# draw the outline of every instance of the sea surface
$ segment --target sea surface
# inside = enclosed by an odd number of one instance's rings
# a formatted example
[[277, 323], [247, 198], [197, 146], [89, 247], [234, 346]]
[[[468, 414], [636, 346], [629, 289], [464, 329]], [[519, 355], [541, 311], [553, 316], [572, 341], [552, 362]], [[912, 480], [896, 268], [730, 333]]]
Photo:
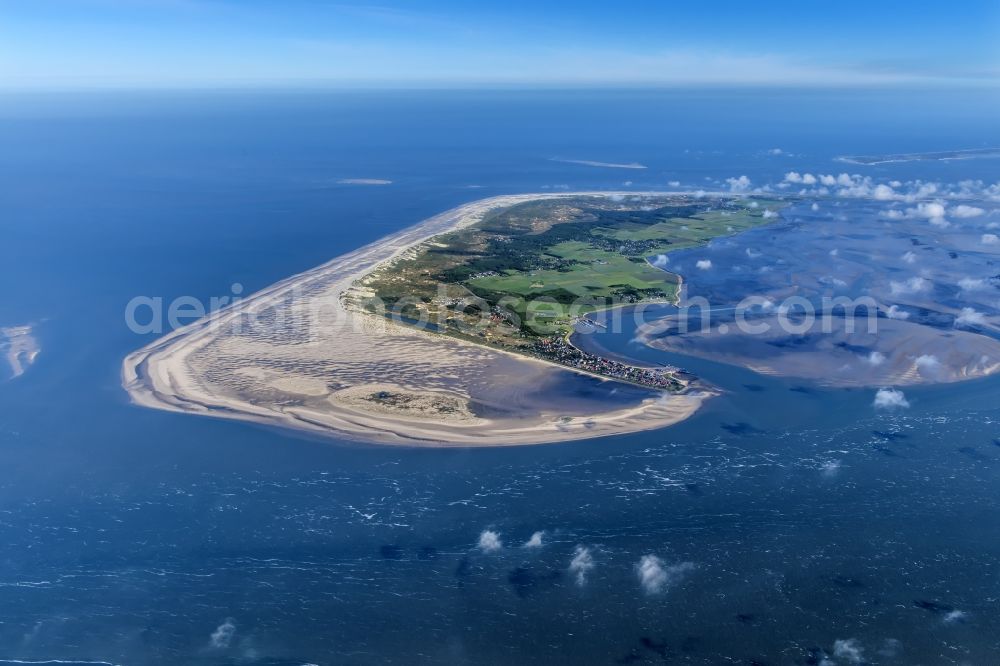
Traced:
[[[0, 664], [61, 660], [74, 664], [181, 665], [674, 663], [679, 664], [1000, 664], [1000, 378], [906, 391], [909, 409], [875, 411], [872, 390], [833, 390], [633, 345], [631, 329], [605, 335], [600, 344], [652, 362], [679, 363], [725, 390], [693, 418], [671, 429], [567, 444], [480, 450], [413, 450], [317, 440], [246, 424], [147, 410], [130, 405], [118, 379], [122, 357], [157, 336], [129, 331], [124, 314], [130, 299], [244, 295], [461, 203], [492, 195], [570, 189], [717, 188], [743, 174], [755, 184], [779, 183], [786, 172], [859, 173], [881, 180], [1000, 181], [1000, 160], [916, 161], [867, 166], [834, 162], [834, 157], [1000, 147], [1000, 94], [959, 90], [699, 90], [664, 91], [182, 92], [3, 94], [0, 107], [0, 327], [33, 324], [42, 352], [23, 377], [0, 383]], [[602, 167], [557, 160], [646, 165], [646, 170]], [[382, 185], [343, 183], [358, 178], [393, 181]], [[541, 547], [523, 546], [538, 531]]]

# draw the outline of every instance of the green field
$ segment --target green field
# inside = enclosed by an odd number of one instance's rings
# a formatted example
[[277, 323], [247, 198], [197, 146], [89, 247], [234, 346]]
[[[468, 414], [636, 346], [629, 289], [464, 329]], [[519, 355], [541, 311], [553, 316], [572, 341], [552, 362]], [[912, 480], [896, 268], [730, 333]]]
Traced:
[[[505, 271], [500, 275], [470, 279], [466, 283], [472, 291], [487, 294], [501, 293], [530, 298], [549, 296], [565, 291], [581, 298], [578, 311], [590, 311], [604, 306], [604, 301], [631, 289], [637, 292], [650, 291], [663, 291], [659, 298], [672, 299], [676, 296], [677, 276], [651, 266], [644, 260], [640, 263], [622, 255], [594, 249], [582, 241], [565, 241], [549, 249], [548, 253], [575, 262], [567, 269], [542, 269], [531, 271]], [[593, 305], [588, 305], [585, 299], [593, 299]]]
[[734, 197], [703, 199], [679, 196], [621, 198], [578, 196], [530, 201], [489, 213], [480, 223], [433, 239], [420, 246], [413, 256], [376, 272], [362, 282], [384, 306], [407, 318], [433, 321], [439, 330], [511, 348], [530, 346], [535, 338], [568, 332], [577, 316], [616, 304], [675, 300], [679, 277], [650, 265], [647, 258], [704, 244], [713, 238], [739, 232], [770, 221], [777, 216], [763, 214], [783, 206], [781, 200]]

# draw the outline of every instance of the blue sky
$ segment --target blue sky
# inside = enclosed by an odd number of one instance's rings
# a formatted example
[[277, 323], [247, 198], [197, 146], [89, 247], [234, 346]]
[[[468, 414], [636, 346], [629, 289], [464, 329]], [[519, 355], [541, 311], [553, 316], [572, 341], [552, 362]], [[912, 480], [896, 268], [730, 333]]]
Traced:
[[867, 2], [667, 1], [546, 3], [517, 0], [494, 2], [439, 0], [367, 3], [318, 0], [0, 0], [0, 83], [1, 87], [305, 85], [425, 86], [506, 85], [696, 85], [700, 84], [863, 85], [961, 84], [996, 86], [1000, 81], [1000, 2]]

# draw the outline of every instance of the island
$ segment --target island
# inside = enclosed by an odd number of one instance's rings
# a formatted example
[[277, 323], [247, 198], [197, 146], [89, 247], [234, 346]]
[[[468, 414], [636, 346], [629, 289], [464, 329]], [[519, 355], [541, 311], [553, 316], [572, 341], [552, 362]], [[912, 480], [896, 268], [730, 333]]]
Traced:
[[922, 161], [944, 161], [995, 158], [1000, 156], [1000, 148], [978, 148], [974, 149], [913, 153], [901, 153], [878, 155], [850, 155], [840, 156], [835, 159], [841, 162], [869, 166], [899, 162]]
[[589, 195], [532, 200], [488, 212], [479, 222], [425, 241], [398, 258], [386, 262], [354, 285], [347, 295], [347, 306], [449, 336], [537, 358], [600, 376], [654, 388], [680, 392], [687, 386], [675, 370], [629, 365], [581, 351], [570, 342], [575, 325], [593, 311], [647, 302], [678, 302], [682, 278], [655, 265], [652, 261], [666, 262], [665, 253], [702, 244], [717, 236], [736, 233], [766, 222], [780, 202], [717, 197], [707, 204], [689, 196], [625, 198]]
[[135, 403], [151, 407], [276, 425], [314, 434], [381, 443], [454, 446], [528, 444], [604, 436], [662, 427], [689, 417], [714, 391], [673, 368], [631, 365], [577, 349], [569, 340], [574, 327], [597, 310], [649, 302], [677, 302], [682, 286], [680, 277], [664, 270], [667, 254], [772, 221], [780, 199], [717, 194], [605, 192], [500, 196], [467, 204], [279, 283], [155, 341], [124, 359], [123, 383]]

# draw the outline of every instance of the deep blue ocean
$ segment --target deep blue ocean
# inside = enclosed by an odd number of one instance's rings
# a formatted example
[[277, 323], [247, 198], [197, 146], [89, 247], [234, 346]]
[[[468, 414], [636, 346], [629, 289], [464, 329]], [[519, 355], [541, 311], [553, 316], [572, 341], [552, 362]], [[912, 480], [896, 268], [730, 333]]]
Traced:
[[[0, 327], [33, 323], [43, 351], [20, 378], [0, 383], [0, 665], [10, 660], [169, 665], [680, 663], [684, 664], [1000, 664], [1000, 378], [906, 391], [912, 408], [889, 414], [872, 409], [872, 391], [820, 389], [702, 360], [685, 365], [728, 390], [691, 420], [667, 430], [568, 444], [481, 450], [414, 450], [315, 440], [251, 425], [148, 410], [130, 405], [118, 379], [122, 357], [153, 339], [128, 331], [124, 308], [132, 297], [227, 296], [238, 282], [247, 294], [463, 202], [497, 194], [575, 189], [665, 189], [671, 181], [712, 190], [734, 175], [774, 184], [788, 171], [852, 172], [883, 179], [1000, 182], [1000, 159], [853, 166], [834, 162], [834, 156], [1000, 147], [1000, 93], [955, 91], [747, 91], [181, 92], [3, 94], [0, 105]], [[648, 554], [659, 556], [670, 577], [660, 595], [643, 592], [635, 567]], [[578, 546], [589, 549], [593, 563], [582, 586], [568, 567]], [[489, 554], [476, 547], [481, 531], [497, 532], [504, 547]], [[645, 164], [644, 170], [586, 166], [559, 159]], [[343, 179], [391, 179], [388, 185], [340, 184]], [[544, 531], [542, 548], [520, 547], [535, 531]]]

